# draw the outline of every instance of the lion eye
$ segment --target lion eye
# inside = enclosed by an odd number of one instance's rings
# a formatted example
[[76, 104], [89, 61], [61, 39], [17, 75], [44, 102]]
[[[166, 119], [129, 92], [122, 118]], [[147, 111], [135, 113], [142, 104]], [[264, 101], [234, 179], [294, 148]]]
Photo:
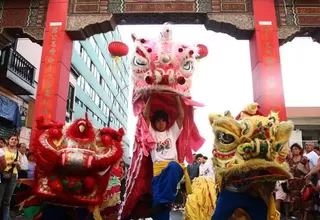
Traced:
[[189, 71], [193, 70], [193, 63], [191, 61], [187, 61], [183, 66], [183, 69], [187, 71]]
[[143, 67], [147, 65], [147, 63], [146, 62], [141, 60], [136, 57], [134, 57], [133, 62], [134, 65], [137, 66]]
[[235, 139], [232, 135], [224, 133], [225, 132], [218, 132], [217, 135], [217, 137], [220, 142], [220, 143], [225, 144], [230, 144], [234, 142], [235, 140]]

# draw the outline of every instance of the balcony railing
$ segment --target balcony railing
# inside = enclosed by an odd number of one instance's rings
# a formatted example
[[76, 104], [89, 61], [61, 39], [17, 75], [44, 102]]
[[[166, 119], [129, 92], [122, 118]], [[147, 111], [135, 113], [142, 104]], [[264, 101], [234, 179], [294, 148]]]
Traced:
[[1, 81], [0, 85], [8, 89], [15, 94], [20, 95], [33, 95], [35, 92], [35, 84], [34, 80], [36, 68], [26, 59], [12, 47], [8, 47], [0, 51], [0, 75]]
[[19, 77], [27, 83], [32, 86], [33, 86], [34, 81], [35, 73], [36, 68], [27, 60], [19, 53], [11, 48], [7, 49], [9, 53], [9, 58], [8, 69], [10, 70]]
[[0, 86], [4, 87], [10, 91], [14, 94], [19, 95], [35, 95], [35, 83], [34, 79], [36, 72], [36, 68], [26, 59], [19, 53], [11, 47], [7, 47], [1, 51], [0, 56]]

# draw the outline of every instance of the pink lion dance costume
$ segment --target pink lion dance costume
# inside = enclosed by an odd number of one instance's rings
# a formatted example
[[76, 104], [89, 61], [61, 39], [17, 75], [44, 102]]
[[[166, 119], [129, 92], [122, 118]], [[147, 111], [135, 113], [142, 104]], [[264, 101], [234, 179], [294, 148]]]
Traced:
[[160, 34], [160, 39], [154, 40], [132, 37], [136, 45], [136, 49], [132, 63], [133, 79], [134, 84], [133, 99], [133, 107], [134, 115], [138, 117], [136, 128], [135, 138], [132, 161], [129, 171], [129, 175], [126, 184], [126, 190], [123, 203], [120, 210], [119, 219], [136, 219], [150, 216], [150, 210], [152, 203], [152, 192], [153, 164], [150, 155], [150, 151], [155, 147], [155, 140], [151, 134], [142, 114], [148, 97], [152, 94], [153, 97], [151, 106], [150, 115], [157, 110], [163, 110], [168, 113], [169, 118], [168, 127], [171, 127], [177, 117], [177, 113], [173, 96], [178, 95], [181, 97], [182, 104], [184, 111], [183, 129], [176, 143], [179, 163], [183, 163], [185, 159], [189, 162], [193, 162], [192, 150], [197, 151], [205, 141], [200, 135], [193, 119], [193, 115], [194, 107], [199, 107], [203, 105], [194, 101], [190, 98], [190, 89], [196, 61], [198, 48], [186, 45], [172, 41], [172, 29], [166, 24]]

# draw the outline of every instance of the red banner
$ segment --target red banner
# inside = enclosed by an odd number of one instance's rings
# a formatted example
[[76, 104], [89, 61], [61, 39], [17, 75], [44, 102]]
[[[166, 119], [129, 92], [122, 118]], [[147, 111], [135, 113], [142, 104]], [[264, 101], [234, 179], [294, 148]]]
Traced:
[[262, 77], [264, 78], [264, 84], [263, 86], [267, 93], [271, 95], [272, 98], [269, 101], [270, 105], [271, 105], [273, 110], [277, 110], [275, 108], [277, 105], [278, 100], [276, 100], [276, 92], [278, 89], [280, 80], [279, 82], [278, 76], [279, 76], [278, 71], [280, 71], [276, 62], [276, 57], [274, 45], [273, 40], [273, 27], [270, 23], [270, 25], [260, 25], [260, 34], [262, 46], [261, 48], [263, 68], [264, 68], [264, 72]]
[[262, 46], [262, 56], [263, 62], [267, 67], [270, 66], [274, 66], [275, 62], [275, 54], [273, 42], [273, 32], [272, 25], [260, 25], [260, 34]]
[[58, 48], [60, 48], [60, 40], [59, 36], [61, 31], [61, 26], [49, 26], [49, 32], [47, 32], [49, 40], [47, 47], [47, 51], [45, 51], [46, 54], [44, 62], [44, 73], [42, 82], [42, 86], [40, 91], [42, 99], [41, 100], [40, 107], [42, 115], [49, 121], [52, 119], [52, 112], [54, 112], [53, 108], [57, 108], [57, 106], [53, 106], [54, 102], [53, 92], [56, 86], [57, 70], [58, 52]]

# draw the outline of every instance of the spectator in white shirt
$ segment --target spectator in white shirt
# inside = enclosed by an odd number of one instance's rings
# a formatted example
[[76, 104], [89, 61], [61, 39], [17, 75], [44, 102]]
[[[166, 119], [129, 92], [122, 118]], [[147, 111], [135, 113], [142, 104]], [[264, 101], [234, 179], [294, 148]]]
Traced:
[[[314, 153], [314, 147], [315, 147], [313, 142], [309, 141], [305, 143], [305, 148], [306, 152], [304, 156], [306, 156], [308, 158], [309, 162], [309, 169], [312, 171], [315, 166], [316, 168], [317, 162], [318, 164], [318, 159], [319, 157], [315, 151]], [[317, 183], [317, 179], [318, 181], [317, 174], [313, 174], [312, 176], [311, 174], [311, 181], [315, 186]]]
[[[310, 172], [305, 176], [305, 178], [309, 178], [310, 176], [315, 175], [320, 171], [320, 158], [318, 155], [318, 160], [316, 166], [311, 169], [310, 168]], [[318, 145], [318, 149], [315, 148], [317, 147], [314, 147], [314, 148], [313, 152], [314, 150], [317, 154], [317, 150], [318, 150], [320, 145], [319, 140]], [[312, 145], [314, 146], [312, 142], [311, 142], [310, 146], [312, 149]], [[307, 147], [307, 142], [306, 144], [306, 149]], [[308, 144], [309, 146], [309, 143]]]
[[[5, 169], [7, 165], [6, 162], [5, 155], [4, 151], [0, 148], [0, 172], [1, 172]], [[1, 183], [1, 178], [0, 181]]]
[[[6, 141], [5, 140], [4, 138], [0, 138], [0, 172], [2, 172], [6, 167], [6, 161], [5, 157], [4, 152], [1, 148], [4, 148], [5, 146]], [[0, 178], [0, 182], [1, 184], [1, 180]]]
[[21, 162], [20, 169], [18, 174], [18, 178], [21, 179], [27, 178], [28, 172], [28, 159], [26, 154], [27, 148], [25, 143], [20, 143], [18, 146], [19, 152], [20, 152], [22, 156], [21, 158]]
[[199, 162], [201, 163], [199, 167], [199, 176], [207, 176], [213, 179], [213, 180], [215, 179], [214, 174], [213, 165], [211, 160], [207, 160], [209, 159], [205, 156], [198, 158]]
[[310, 170], [314, 168], [316, 165], [318, 161], [319, 156], [317, 154], [314, 150], [314, 146], [315, 147], [313, 142], [309, 141], [305, 143], [305, 148], [306, 152], [304, 156], [306, 156], [308, 158], [309, 162], [309, 166]]

